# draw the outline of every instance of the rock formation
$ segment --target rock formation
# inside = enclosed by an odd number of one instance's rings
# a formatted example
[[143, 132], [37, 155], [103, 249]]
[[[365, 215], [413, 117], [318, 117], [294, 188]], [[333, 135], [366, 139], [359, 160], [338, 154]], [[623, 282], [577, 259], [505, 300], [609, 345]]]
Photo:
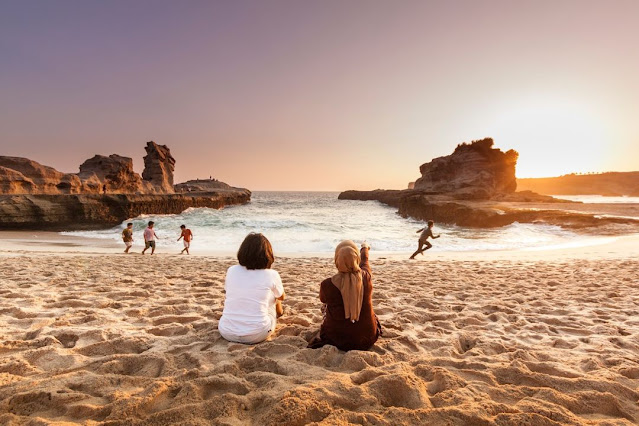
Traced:
[[90, 194], [68, 195], [0, 195], [0, 230], [16, 230], [20, 229], [39, 230], [68, 230], [105, 228], [117, 225], [128, 219], [145, 214], [178, 214], [189, 208], [205, 207], [218, 209], [228, 205], [243, 204], [250, 201], [251, 192], [246, 189], [237, 189], [233, 191], [222, 191], [204, 194]]
[[400, 216], [468, 227], [486, 228], [506, 226], [516, 222], [523, 223], [545, 223], [577, 230], [616, 234], [619, 230], [636, 232], [639, 228], [639, 219], [628, 217], [613, 217], [586, 211], [576, 211], [579, 204], [528, 191], [516, 192], [515, 168], [518, 154], [512, 150], [505, 152], [493, 148], [493, 139], [485, 139], [467, 144], [458, 145], [452, 155], [438, 158], [421, 166], [422, 177], [415, 182], [414, 189], [397, 190], [343, 191], [338, 198], [344, 200], [375, 200], [396, 208]]
[[109, 156], [97, 155], [82, 163], [79, 174], [63, 173], [51, 167], [45, 166], [27, 158], [0, 156], [0, 194], [97, 194], [105, 192], [110, 193], [140, 194], [173, 193], [173, 175], [175, 160], [171, 155], [168, 147], [159, 145], [154, 142], [148, 142], [146, 148], [147, 154], [144, 158], [145, 166], [142, 176], [134, 172], [132, 159], [114, 154]]
[[618, 217], [603, 215], [596, 213], [576, 211], [581, 203], [574, 203], [527, 191], [505, 194], [489, 201], [459, 200], [450, 195], [429, 193], [413, 190], [376, 190], [372, 191], [345, 191], [338, 196], [341, 200], [375, 200], [396, 208], [399, 215], [425, 221], [430, 220], [437, 222], [472, 228], [489, 228], [506, 226], [515, 223], [543, 223], [586, 232], [592, 231], [598, 234], [619, 234], [629, 232], [637, 232], [639, 228], [639, 219], [628, 217]]
[[235, 189], [235, 188], [223, 182], [217, 180], [211, 179], [198, 179], [196, 180], [191, 180], [178, 184], [174, 186], [175, 192], [177, 193], [188, 192], [186, 193], [195, 192], [206, 192], [222, 190], [226, 190]]
[[26, 158], [18, 157], [14, 157], [0, 156], [0, 193], [8, 194], [19, 193], [60, 194], [74, 194], [82, 192], [82, 184], [78, 176], [74, 174], [66, 174], [58, 171], [52, 168]]
[[174, 193], [173, 182], [173, 174], [175, 166], [175, 159], [171, 156], [169, 148], [165, 145], [159, 145], [150, 140], [145, 148], [147, 154], [144, 158], [145, 167], [142, 176], [143, 180], [150, 182], [159, 192], [170, 193]]
[[147, 154], [144, 158], [145, 168], [142, 176], [134, 172], [132, 159], [113, 154], [109, 156], [97, 155], [81, 164], [79, 174], [66, 174], [25, 158], [0, 156], [0, 229], [28, 229], [32, 230], [59, 229], [63, 230], [97, 228], [116, 225], [127, 219], [144, 214], [176, 214], [192, 207], [220, 208], [226, 205], [243, 204], [250, 201], [251, 193], [248, 189], [232, 187], [222, 182], [212, 180], [204, 181], [191, 181], [176, 186], [180, 194], [174, 194], [173, 177], [175, 161], [167, 147], [148, 142], [146, 148]]
[[493, 147], [494, 141], [490, 138], [474, 141], [469, 144], [465, 143], [460, 144], [451, 155], [436, 158], [420, 167], [421, 177], [414, 183], [414, 189], [434, 192], [454, 194], [455, 198], [462, 199], [488, 199], [498, 194], [515, 192], [517, 186], [516, 182], [515, 171], [518, 154], [514, 149], [504, 152]]
[[80, 167], [80, 171], [79, 176], [87, 190], [84, 192], [93, 193], [101, 193], [105, 188], [107, 193], [123, 193], [127, 194], [142, 193], [150, 193], [154, 191], [148, 183], [143, 184], [141, 176], [133, 171], [133, 162], [131, 158], [121, 156], [114, 154], [109, 156], [97, 155], [85, 161]]

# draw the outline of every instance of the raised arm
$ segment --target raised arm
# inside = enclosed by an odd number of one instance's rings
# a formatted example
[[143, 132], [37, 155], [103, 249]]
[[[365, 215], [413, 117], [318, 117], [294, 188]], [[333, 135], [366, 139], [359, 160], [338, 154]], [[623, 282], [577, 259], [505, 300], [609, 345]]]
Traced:
[[422, 231], [426, 228], [422, 228], [417, 231], [415, 232], [418, 233], [422, 232]]
[[370, 275], [371, 273], [372, 275], [371, 268], [369, 261], [369, 250], [371, 250], [367, 247], [362, 247], [360, 251], [360, 269], [367, 271]]

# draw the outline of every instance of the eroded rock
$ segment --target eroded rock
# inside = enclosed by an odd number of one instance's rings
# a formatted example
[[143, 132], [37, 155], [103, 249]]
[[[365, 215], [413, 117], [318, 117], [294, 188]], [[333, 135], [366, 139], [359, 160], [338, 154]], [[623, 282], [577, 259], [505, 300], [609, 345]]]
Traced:
[[165, 145], [160, 145], [150, 140], [145, 148], [147, 154], [144, 158], [145, 167], [142, 176], [143, 180], [150, 182], [153, 187], [159, 192], [168, 193], [173, 193], [175, 159], [171, 156], [170, 149]]
[[436, 158], [420, 167], [421, 177], [414, 183], [414, 189], [443, 193], [456, 194], [455, 198], [473, 200], [488, 199], [498, 194], [515, 192], [517, 185], [515, 171], [518, 154], [514, 149], [503, 153], [500, 149], [493, 148], [494, 143], [491, 137], [469, 143], [461, 143], [451, 155]]

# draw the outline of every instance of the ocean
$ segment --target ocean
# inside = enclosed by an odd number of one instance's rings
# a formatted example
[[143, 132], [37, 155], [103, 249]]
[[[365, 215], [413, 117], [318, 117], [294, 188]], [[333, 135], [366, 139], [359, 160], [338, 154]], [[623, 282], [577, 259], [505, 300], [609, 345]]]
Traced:
[[[337, 200], [338, 192], [254, 192], [250, 204], [238, 206], [230, 206], [219, 210], [203, 208], [189, 209], [178, 215], [147, 215], [131, 219], [114, 228], [104, 230], [67, 232], [61, 234], [72, 236], [95, 238], [120, 242], [120, 233], [128, 221], [134, 223], [134, 247], [143, 245], [142, 232], [149, 220], [156, 222], [156, 232], [160, 238], [157, 243], [159, 249], [180, 251], [182, 243], [176, 241], [180, 233], [179, 225], [184, 224], [193, 231], [192, 252], [223, 253], [235, 253], [248, 232], [261, 232], [271, 241], [276, 255], [295, 254], [330, 254], [341, 240], [348, 239], [358, 242], [367, 241], [373, 249], [380, 253], [410, 254], [416, 249], [418, 236], [416, 231], [424, 226], [424, 222], [400, 217], [395, 209], [374, 201]], [[434, 240], [432, 251], [456, 252], [463, 251], [512, 250], [531, 250], [592, 245], [610, 241], [610, 239], [581, 235], [557, 226], [538, 224], [513, 224], [507, 227], [492, 229], [472, 229], [435, 223], [434, 234], [441, 234], [441, 238]]]

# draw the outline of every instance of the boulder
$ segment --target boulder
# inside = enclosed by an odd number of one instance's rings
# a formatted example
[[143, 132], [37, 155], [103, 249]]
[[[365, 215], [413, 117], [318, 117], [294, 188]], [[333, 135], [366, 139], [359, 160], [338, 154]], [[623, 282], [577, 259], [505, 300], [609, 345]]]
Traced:
[[149, 182], [158, 193], [173, 193], [174, 189], [173, 185], [174, 177], [175, 159], [171, 156], [170, 149], [165, 145], [159, 145], [150, 140], [145, 147], [147, 154], [144, 158], [144, 169], [142, 175], [143, 180]]
[[150, 185], [142, 180], [139, 174], [135, 173], [133, 169], [133, 159], [113, 154], [109, 156], [97, 155], [85, 161], [80, 167], [80, 171], [79, 176], [83, 183], [87, 192], [94, 193], [97, 187], [98, 192], [106, 187], [107, 192], [112, 193], [147, 193], [152, 192], [149, 187]]
[[518, 154], [514, 149], [503, 153], [500, 149], [493, 148], [494, 141], [490, 138], [459, 144], [451, 155], [436, 158], [420, 167], [421, 177], [414, 183], [414, 189], [435, 192], [452, 194], [459, 199], [488, 199], [498, 194], [515, 192], [517, 185], [515, 171]]

